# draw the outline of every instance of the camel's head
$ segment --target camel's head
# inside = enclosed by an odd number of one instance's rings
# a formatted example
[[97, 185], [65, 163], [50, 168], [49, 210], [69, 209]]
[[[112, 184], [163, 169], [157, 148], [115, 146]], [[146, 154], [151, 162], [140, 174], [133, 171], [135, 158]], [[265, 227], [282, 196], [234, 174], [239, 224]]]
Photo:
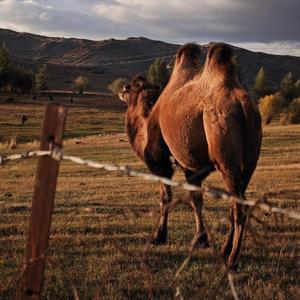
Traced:
[[175, 67], [178, 66], [200, 68], [200, 58], [201, 52], [200, 47], [196, 44], [192, 43], [188, 43], [184, 45], [177, 51], [175, 65]]
[[233, 56], [233, 52], [232, 47], [224, 43], [217, 43], [215, 44], [209, 48], [207, 55], [207, 63], [212, 66], [218, 66], [229, 67], [233, 66], [232, 58]]
[[129, 84], [125, 85], [119, 95], [120, 100], [126, 102], [129, 107], [133, 109], [140, 109], [145, 117], [147, 116], [156, 102], [160, 94], [160, 88], [157, 84], [153, 84], [147, 81], [145, 77], [141, 75], [137, 75]]

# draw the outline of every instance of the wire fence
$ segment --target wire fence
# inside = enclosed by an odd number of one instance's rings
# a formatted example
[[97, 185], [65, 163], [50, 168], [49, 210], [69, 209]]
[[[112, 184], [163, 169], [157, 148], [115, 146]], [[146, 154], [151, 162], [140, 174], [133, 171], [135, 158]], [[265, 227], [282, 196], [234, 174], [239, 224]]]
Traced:
[[[147, 173], [137, 171], [125, 165], [101, 163], [76, 156], [66, 155], [60, 147], [52, 145], [51, 150], [47, 151], [35, 150], [6, 156], [0, 155], [0, 165], [4, 165], [10, 162], [28, 159], [35, 157], [50, 157], [57, 161], [69, 161], [75, 164], [82, 165], [111, 172], [118, 172], [125, 176], [136, 177], [140, 178], [146, 181], [158, 182], [176, 188], [181, 188], [190, 192], [200, 192], [205, 196], [218, 199], [234, 201], [250, 208], [247, 212], [247, 220], [253, 219], [255, 222], [264, 223], [253, 215], [254, 210], [258, 209], [271, 214], [285, 216], [296, 220], [300, 220], [300, 212], [290, 210], [272, 205], [268, 200], [266, 195], [256, 200], [246, 200], [239, 198], [233, 196], [221, 189], [213, 187], [201, 187], [186, 183], [177, 181]], [[152, 233], [148, 237], [142, 253], [132, 252], [119, 247], [119, 249], [124, 255], [135, 258], [141, 265], [145, 282], [145, 287], [147, 288], [149, 299], [154, 299], [152, 276], [151, 271], [147, 265], [146, 260], [150, 252], [151, 246], [151, 242], [154, 238], [155, 232], [162, 214], [158, 213], [154, 216], [155, 220]], [[240, 299], [234, 284], [234, 277], [231, 271], [227, 266], [216, 244], [215, 240], [216, 228], [205, 222], [208, 235], [216, 258], [224, 267], [224, 271], [214, 295], [209, 295], [212, 299], [216, 298], [218, 291], [226, 279], [228, 282], [232, 296], [236, 300]], [[179, 280], [180, 276], [188, 266], [192, 257], [198, 240], [194, 238], [190, 246], [187, 256], [175, 273], [174, 278], [176, 285], [175, 287], [174, 298], [180, 300], [184, 300], [182, 289]], [[23, 265], [21, 273], [12, 282], [12, 284], [20, 280], [31, 264], [41, 260], [48, 261], [46, 255], [47, 250], [39, 256], [33, 259], [28, 261]], [[173, 199], [168, 205], [168, 209], [170, 213], [180, 203], [189, 204], [189, 199]], [[74, 285], [73, 289], [75, 299], [79, 299], [78, 292]], [[247, 229], [252, 234], [252, 228], [248, 220]], [[293, 245], [294, 252], [297, 252], [300, 244]], [[224, 219], [218, 223], [227, 223]], [[105, 282], [98, 289], [102, 289]], [[101, 294], [96, 289], [96, 294]], [[300, 261], [296, 261], [299, 265]]]
[[[300, 213], [290, 210], [274, 206], [266, 200], [266, 196], [257, 201], [251, 200], [245, 200], [232, 195], [221, 189], [212, 187], [201, 187], [187, 183], [173, 180], [163, 177], [148, 173], [137, 171], [125, 165], [121, 165], [104, 163], [100, 163], [92, 160], [84, 159], [78, 156], [65, 155], [60, 147], [53, 147], [53, 149], [48, 151], [34, 150], [36, 151], [28, 151], [23, 153], [15, 154], [8, 156], [0, 156], [0, 166], [8, 162], [22, 159], [26, 159], [34, 157], [49, 156], [58, 161], [64, 160], [72, 162], [76, 164], [83, 165], [96, 169], [100, 169], [111, 172], [119, 172], [126, 176], [139, 177], [146, 181], [159, 182], [176, 188], [180, 187], [187, 191], [200, 192], [209, 197], [216, 199], [235, 201], [240, 204], [251, 207], [251, 206], [255, 206], [266, 212], [281, 214], [300, 221]], [[173, 202], [168, 205], [172, 206]]]

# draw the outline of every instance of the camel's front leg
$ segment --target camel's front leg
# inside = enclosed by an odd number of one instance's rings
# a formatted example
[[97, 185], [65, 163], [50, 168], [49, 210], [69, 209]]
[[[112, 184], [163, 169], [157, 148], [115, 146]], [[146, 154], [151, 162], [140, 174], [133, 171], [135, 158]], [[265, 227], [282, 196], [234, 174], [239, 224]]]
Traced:
[[[154, 119], [148, 123], [148, 142], [145, 148], [144, 153], [144, 161], [151, 172], [155, 175], [171, 179], [173, 175], [174, 171], [172, 167], [172, 163], [170, 159], [171, 154], [166, 144], [163, 139], [159, 126], [155, 119]], [[169, 204], [172, 199], [171, 187], [161, 183], [160, 190], [160, 210], [161, 214], [158, 227], [156, 233], [156, 235], [153, 241], [154, 244], [161, 244], [166, 242], [167, 238], [167, 225], [169, 209]]]
[[205, 248], [209, 246], [208, 237], [207, 233], [204, 227], [202, 212], [203, 201], [202, 194], [198, 192], [190, 192], [190, 203], [193, 209], [196, 227], [195, 235], [193, 240], [195, 243], [196, 247], [203, 248]]
[[162, 244], [166, 243], [167, 239], [167, 228], [169, 209], [169, 205], [172, 200], [172, 196], [171, 187], [167, 185], [161, 183], [160, 188], [160, 217], [158, 226], [156, 230], [155, 236], [152, 242], [154, 244]]

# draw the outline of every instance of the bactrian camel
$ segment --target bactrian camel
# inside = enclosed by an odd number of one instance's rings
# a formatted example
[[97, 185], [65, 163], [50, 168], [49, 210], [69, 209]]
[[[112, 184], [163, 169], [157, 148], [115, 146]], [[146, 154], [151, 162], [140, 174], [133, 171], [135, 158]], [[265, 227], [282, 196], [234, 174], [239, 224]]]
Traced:
[[[169, 83], [158, 98], [157, 86], [152, 85], [144, 78], [135, 78], [132, 83], [125, 87], [119, 96], [129, 104], [126, 119], [126, 131], [133, 149], [139, 158], [143, 160], [151, 172], [162, 177], [172, 178], [174, 172], [170, 158], [172, 156], [183, 171], [188, 182], [197, 186], [201, 186], [203, 180], [214, 170], [220, 171], [224, 179], [228, 193], [244, 199], [246, 189], [257, 164], [260, 151], [262, 135], [260, 114], [255, 103], [241, 85], [238, 80], [235, 67], [232, 61], [232, 49], [225, 44], [215, 44], [209, 49], [202, 73], [199, 75], [199, 48], [193, 44], [189, 44], [180, 49], [177, 54], [174, 68]], [[242, 240], [246, 219], [246, 207], [233, 201], [231, 212], [231, 225], [227, 239], [222, 248], [223, 257], [227, 260], [228, 266], [233, 268], [237, 267], [239, 260]], [[161, 183], [161, 218], [153, 243], [158, 244], [165, 243], [167, 239], [168, 204], [172, 199], [171, 187]], [[205, 229], [202, 214], [202, 194], [190, 191], [190, 203], [193, 208], [196, 222], [196, 230], [195, 237], [198, 242], [198, 246], [208, 246], [208, 236]]]

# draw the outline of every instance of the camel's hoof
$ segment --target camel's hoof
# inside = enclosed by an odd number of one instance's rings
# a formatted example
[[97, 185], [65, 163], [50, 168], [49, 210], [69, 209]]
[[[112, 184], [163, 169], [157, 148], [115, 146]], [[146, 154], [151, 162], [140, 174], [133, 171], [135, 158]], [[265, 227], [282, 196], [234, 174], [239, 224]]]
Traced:
[[201, 249], [208, 248], [209, 246], [208, 237], [207, 233], [205, 233], [201, 235], [197, 240], [196, 245], [195, 243], [195, 248]]
[[200, 249], [205, 249], [210, 247], [209, 243], [208, 241], [200, 242], [198, 241], [195, 246], [195, 248]]
[[162, 245], [166, 244], [167, 240], [166, 242], [166, 239], [158, 238], [157, 237], [155, 238], [151, 241], [151, 244], [156, 245]]

